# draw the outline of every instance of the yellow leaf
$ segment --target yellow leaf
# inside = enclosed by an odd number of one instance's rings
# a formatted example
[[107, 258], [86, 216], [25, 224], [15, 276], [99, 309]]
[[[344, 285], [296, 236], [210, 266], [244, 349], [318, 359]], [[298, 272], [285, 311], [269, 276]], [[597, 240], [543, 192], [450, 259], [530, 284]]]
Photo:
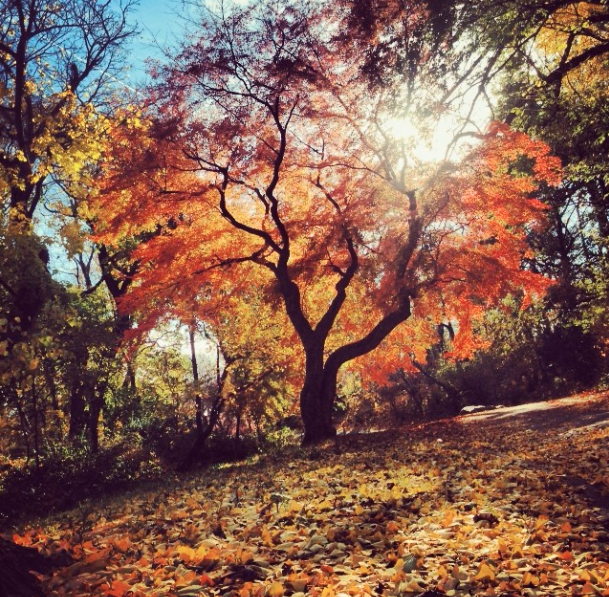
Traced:
[[540, 582], [540, 580], [538, 577], [527, 571], [523, 576], [522, 581], [522, 585], [525, 586], [538, 586]]
[[317, 505], [317, 510], [321, 511], [332, 510], [333, 508], [333, 504], [329, 500], [325, 499]]
[[295, 513], [299, 513], [303, 510], [304, 506], [303, 502], [293, 501], [290, 504], [289, 508], [290, 512]]
[[242, 549], [238, 551], [237, 556], [237, 562], [241, 564], [246, 564], [252, 560], [254, 559], [254, 557], [253, 553], [247, 550], [243, 549]]
[[[204, 545], [200, 545], [196, 550], [192, 559], [193, 561], [198, 562], [204, 560], [208, 552], [208, 548]], [[241, 562], [244, 563], [246, 562]]]
[[275, 580], [267, 589], [266, 592], [266, 597], [283, 597], [285, 591], [283, 585]]
[[194, 549], [187, 546], [178, 546], [176, 550], [176, 554], [184, 561], [188, 563], [193, 561], [195, 558], [197, 553]]
[[515, 559], [523, 558], [524, 557], [524, 553], [522, 547], [515, 547], [512, 552], [511, 557]]
[[274, 545], [272, 536], [268, 529], [264, 528], [261, 533], [261, 537], [264, 542], [265, 546], [271, 547]]
[[304, 578], [297, 578], [292, 580], [288, 581], [289, 583], [292, 587], [295, 592], [304, 592], [308, 583], [308, 579]]
[[175, 585], [177, 587], [185, 587], [191, 585], [197, 578], [197, 573], [192, 570], [187, 570], [182, 574], [180, 571], [182, 567], [179, 567], [177, 571], [176, 570]]
[[449, 526], [453, 523], [455, 515], [455, 511], [451, 509], [446, 512], [444, 516], [441, 525], [445, 528]]
[[506, 554], [508, 550], [508, 546], [506, 542], [501, 538], [499, 538], [498, 541], [498, 550], [502, 556]]
[[480, 567], [474, 579], [478, 581], [482, 580], [486, 580], [493, 581], [495, 578], [495, 573], [491, 567], [487, 563], [483, 562]]

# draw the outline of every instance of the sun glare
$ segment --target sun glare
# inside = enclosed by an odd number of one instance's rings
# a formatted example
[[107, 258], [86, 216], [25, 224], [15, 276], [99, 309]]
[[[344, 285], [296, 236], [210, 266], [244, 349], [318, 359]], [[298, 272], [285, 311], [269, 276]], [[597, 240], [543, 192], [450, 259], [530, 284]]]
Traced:
[[388, 118], [384, 121], [383, 131], [397, 140], [402, 140], [411, 158], [418, 162], [425, 163], [435, 163], [458, 158], [464, 148], [472, 143], [473, 137], [463, 132], [480, 133], [485, 130], [492, 119], [489, 109], [479, 101], [471, 91], [464, 94], [460, 102], [455, 103], [442, 113], [434, 116], [424, 117], [413, 114]]
[[415, 124], [411, 118], [405, 117], [395, 117], [387, 120], [384, 125], [384, 131], [393, 138], [403, 141], [409, 154], [417, 161], [425, 163], [443, 161], [447, 159], [451, 150], [451, 143], [455, 136], [456, 122], [445, 122], [441, 121], [432, 129], [422, 124]]

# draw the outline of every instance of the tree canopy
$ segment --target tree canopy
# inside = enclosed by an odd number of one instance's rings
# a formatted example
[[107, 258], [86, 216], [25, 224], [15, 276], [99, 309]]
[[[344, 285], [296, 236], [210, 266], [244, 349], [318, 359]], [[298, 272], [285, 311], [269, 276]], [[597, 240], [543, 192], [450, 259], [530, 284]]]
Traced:
[[[277, 452], [294, 441], [315, 445], [300, 453], [314, 460], [327, 449], [341, 450], [338, 434], [390, 428], [457, 415], [465, 405], [483, 409], [540, 400], [598, 387], [607, 377], [609, 269], [607, 259], [609, 226], [606, 109], [609, 11], [606, 2], [561, 0], [448, 1], [426, 0], [261, 0], [182, 3], [184, 35], [151, 64], [145, 84], [125, 84], [138, 30], [130, 0], [8, 0], [0, 6], [0, 531], [22, 514], [62, 508], [143, 479], [163, 479], [197, 465]], [[460, 573], [442, 572], [436, 594], [472, 588], [521, 592], [550, 583], [550, 573], [540, 568], [517, 581], [500, 581], [494, 562], [484, 561], [462, 586]], [[36, 593], [29, 569], [47, 570], [50, 563], [0, 537], [0, 592]], [[132, 542], [117, 537], [105, 553], [85, 541], [86, 513], [80, 531], [64, 544], [72, 555], [96, 566], [133, 563], [116, 555], [130, 552]], [[584, 566], [572, 586], [573, 595], [607, 592], [607, 581]], [[259, 519], [281, 509], [285, 496], [279, 487], [268, 497], [261, 485]], [[242, 588], [241, 597], [283, 597], [285, 587], [278, 582]], [[561, 561], [572, 563], [572, 526], [560, 519]], [[130, 590], [123, 577], [87, 588], [122, 597]], [[203, 553], [182, 545], [162, 556], [190, 565]], [[503, 573], [508, 574], [508, 542], [497, 543]], [[193, 579], [178, 566], [162, 583]], [[423, 585], [406, 584], [396, 571], [397, 592], [413, 592]], [[278, 524], [307, 515], [297, 504]], [[444, 509], [439, 525], [450, 529], [456, 515]], [[496, 518], [489, 514], [485, 536], [494, 539]], [[277, 540], [264, 529], [256, 536], [268, 547]], [[308, 579], [288, 591], [321, 585]], [[209, 589], [220, 574], [201, 577]], [[412, 566], [397, 552], [398, 569]]]
[[510, 293], [521, 292], [529, 297], [541, 294], [548, 281], [521, 265], [527, 253], [526, 233], [541, 227], [545, 208], [531, 196], [541, 184], [558, 184], [561, 174], [558, 160], [550, 156], [547, 146], [496, 123], [458, 161], [423, 165], [415, 147], [393, 137], [385, 124], [391, 109], [389, 93], [371, 89], [351, 51], [330, 25], [339, 17], [334, 11], [295, 4], [270, 4], [221, 16], [206, 14], [200, 38], [184, 49], [156, 83], [147, 139], [125, 170], [109, 165], [107, 190], [98, 196], [108, 223], [105, 234], [124, 234], [127, 219], [130, 234], [151, 231], [170, 218], [174, 225], [140, 245], [134, 254], [142, 266], [126, 308], [138, 308], [148, 315], [215, 299], [225, 284], [261, 285], [270, 300], [280, 300], [301, 344], [305, 362], [300, 404], [307, 442], [333, 435], [331, 416], [339, 370], [345, 364], [374, 350], [401, 324], [412, 317], [413, 325], [402, 332], [401, 349], [394, 356], [403, 363], [426, 346], [419, 343], [442, 321], [458, 322], [459, 332], [453, 353], [463, 357], [478, 346], [471, 333], [479, 315]]
[[304, 443], [317, 443], [344, 431], [453, 414], [469, 403], [514, 403], [596, 385], [607, 372], [607, 200], [606, 127], [607, 9], [605, 3], [552, 0], [490, 2], [261, 0], [184, 6], [188, 33], [151, 66], [149, 82], [131, 91], [119, 82], [130, 58], [125, 49], [137, 31], [130, 2], [13, 0], [2, 5], [0, 36], [0, 406], [4, 428], [0, 443], [9, 460], [39, 471], [67, 455], [59, 446], [67, 436], [69, 456], [101, 454], [136, 437], [143, 449], [182, 462], [190, 444], [203, 459], [214, 441], [237, 453], [248, 442], [263, 447], [302, 424]]

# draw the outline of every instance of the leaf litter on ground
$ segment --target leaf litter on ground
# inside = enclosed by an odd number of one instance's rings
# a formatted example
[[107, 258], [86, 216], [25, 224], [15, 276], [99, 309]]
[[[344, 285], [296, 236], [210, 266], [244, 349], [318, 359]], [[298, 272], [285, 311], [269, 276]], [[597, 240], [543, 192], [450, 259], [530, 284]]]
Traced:
[[565, 402], [553, 401], [554, 407], [567, 409], [565, 416], [551, 424], [552, 411], [494, 411], [488, 416], [471, 415], [385, 433], [339, 437], [336, 442], [277, 461], [207, 470], [167, 486], [164, 491], [135, 492], [106, 506], [101, 503], [45, 522], [40, 528], [31, 528], [15, 536], [15, 541], [47, 553], [69, 552], [77, 562], [43, 579], [47, 594], [56, 597], [102, 596], [113, 597], [192, 597], [203, 596], [258, 597], [441, 596], [509, 596], [592, 595], [609, 596], [609, 482], [607, 473], [609, 428], [600, 424], [599, 412], [609, 414], [609, 394], [585, 394]]

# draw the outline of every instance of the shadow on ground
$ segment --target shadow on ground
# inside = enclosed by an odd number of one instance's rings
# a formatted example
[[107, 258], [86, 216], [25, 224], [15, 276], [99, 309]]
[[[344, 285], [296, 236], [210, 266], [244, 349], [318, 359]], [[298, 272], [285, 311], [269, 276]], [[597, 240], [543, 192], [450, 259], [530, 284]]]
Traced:
[[508, 423], [522, 430], [527, 429], [542, 431], [554, 430], [558, 433], [574, 433], [580, 430], [605, 427], [609, 425], [609, 392], [601, 393], [584, 393], [566, 398], [543, 402], [531, 403], [513, 407], [507, 407], [475, 414], [458, 417], [459, 422], [466, 424], [484, 423], [486, 425], [496, 423], [501, 425]]

